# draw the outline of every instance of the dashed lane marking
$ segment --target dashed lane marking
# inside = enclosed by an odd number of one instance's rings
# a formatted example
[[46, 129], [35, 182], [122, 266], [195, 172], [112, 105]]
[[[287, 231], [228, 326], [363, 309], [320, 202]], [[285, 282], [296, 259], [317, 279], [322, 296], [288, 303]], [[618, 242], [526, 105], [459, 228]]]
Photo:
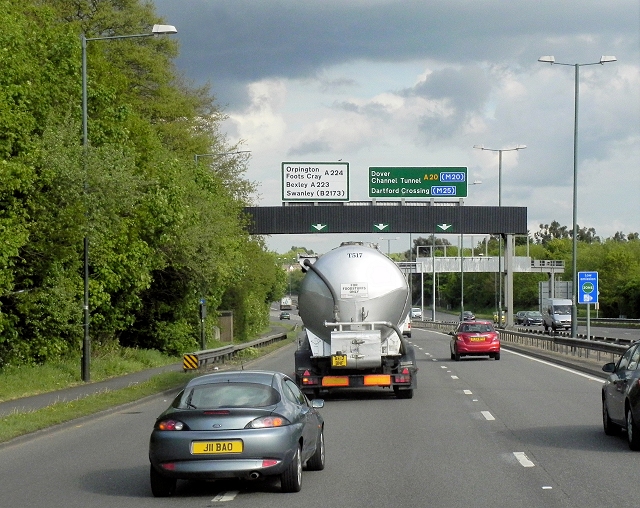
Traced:
[[513, 452], [514, 455], [520, 464], [524, 467], [534, 467], [535, 465], [526, 455], [524, 452]]
[[240, 491], [230, 491], [226, 492], [222, 492], [212, 499], [212, 502], [225, 502], [234, 500], [237, 495]]

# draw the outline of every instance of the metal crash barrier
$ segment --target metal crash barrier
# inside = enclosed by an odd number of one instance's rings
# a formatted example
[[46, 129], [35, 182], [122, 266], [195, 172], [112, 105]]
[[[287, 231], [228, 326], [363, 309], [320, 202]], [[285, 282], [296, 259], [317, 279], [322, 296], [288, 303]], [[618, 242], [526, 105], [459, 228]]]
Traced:
[[[604, 360], [603, 355], [606, 355], [609, 361], [614, 361], [616, 357], [622, 355], [632, 342], [632, 340], [594, 336], [588, 338], [583, 334], [579, 334], [577, 338], [573, 338], [562, 332], [551, 335], [530, 331], [526, 332], [510, 329], [498, 329], [501, 341], [508, 343], [517, 344], [534, 347], [540, 349], [583, 358], [590, 358], [600, 361]], [[414, 321], [411, 325], [415, 328], [422, 328], [438, 330], [447, 333], [454, 330], [459, 322], [423, 321]]]
[[287, 333], [281, 333], [268, 336], [262, 337], [253, 341], [236, 345], [231, 345], [213, 349], [198, 351], [191, 353], [183, 354], [183, 371], [202, 370], [206, 370], [218, 364], [222, 364], [236, 356], [239, 352], [251, 347], [260, 348], [287, 339]]

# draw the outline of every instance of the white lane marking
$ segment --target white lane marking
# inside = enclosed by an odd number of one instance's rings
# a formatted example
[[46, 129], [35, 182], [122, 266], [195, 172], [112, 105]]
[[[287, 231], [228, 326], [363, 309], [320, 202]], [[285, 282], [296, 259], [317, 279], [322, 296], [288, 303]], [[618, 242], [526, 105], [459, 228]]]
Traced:
[[442, 364], [441, 368], [444, 369], [449, 368], [447, 366], [443, 365]]
[[550, 490], [554, 488], [551, 486], [542, 486], [542, 489], [545, 490]]
[[502, 349], [506, 352], [512, 354], [553, 367], [564, 371], [584, 377], [590, 380], [597, 381], [603, 384], [606, 380], [599, 378], [577, 371], [566, 367], [549, 362], [517, 352], [508, 350], [509, 349]]
[[240, 491], [229, 491], [227, 492], [222, 492], [212, 499], [212, 502], [224, 502], [231, 501], [236, 497], [239, 492]]
[[451, 378], [455, 380], [459, 379], [458, 376], [454, 375], [452, 375]]
[[467, 395], [471, 395], [473, 393], [471, 392], [473, 391], [467, 389], [463, 390], [463, 393]]
[[437, 362], [439, 360], [436, 358], [432, 358], [433, 363], [434, 362]]
[[535, 465], [526, 455], [524, 452], [513, 452], [514, 455], [520, 464], [524, 467], [534, 467]]
[[495, 417], [488, 411], [481, 411], [481, 413], [487, 421], [491, 421], [495, 420]]

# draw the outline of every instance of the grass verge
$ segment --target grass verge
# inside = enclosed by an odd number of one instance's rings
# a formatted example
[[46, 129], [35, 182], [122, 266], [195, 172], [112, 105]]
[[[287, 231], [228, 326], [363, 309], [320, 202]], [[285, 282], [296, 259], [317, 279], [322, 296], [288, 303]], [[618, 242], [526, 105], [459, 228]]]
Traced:
[[[102, 411], [182, 386], [191, 378], [203, 373], [166, 372], [153, 377], [146, 381], [123, 389], [103, 392], [72, 401], [57, 403], [35, 411], [11, 413], [0, 418], [0, 443], [6, 442], [17, 437]], [[0, 392], [0, 399], [10, 400], [38, 393], [43, 393], [73, 386], [82, 383], [69, 373], [69, 364], [63, 363], [57, 366], [48, 366], [46, 372], [38, 371], [38, 376], [33, 369], [42, 369], [42, 367], [33, 367], [5, 372], [0, 376], [0, 383], [7, 381]], [[292, 326], [287, 339], [262, 348], [248, 348], [239, 355], [223, 365], [228, 368], [238, 367], [294, 342], [296, 334]], [[180, 359], [164, 357], [160, 358], [152, 354], [154, 358], [150, 365], [148, 361], [129, 361], [123, 371], [119, 365], [120, 375], [178, 362]], [[97, 366], [102, 362], [109, 364], [117, 363], [117, 356], [109, 355], [109, 359], [92, 359], [92, 380], [97, 381], [114, 376], [111, 368]]]

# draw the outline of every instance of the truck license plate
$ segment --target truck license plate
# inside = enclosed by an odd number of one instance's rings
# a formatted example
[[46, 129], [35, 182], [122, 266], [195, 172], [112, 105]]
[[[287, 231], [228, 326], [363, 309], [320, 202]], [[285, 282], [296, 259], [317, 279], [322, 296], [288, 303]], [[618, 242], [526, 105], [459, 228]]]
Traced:
[[331, 357], [331, 361], [332, 367], [346, 367], [347, 365], [347, 356], [345, 355], [334, 355]]

